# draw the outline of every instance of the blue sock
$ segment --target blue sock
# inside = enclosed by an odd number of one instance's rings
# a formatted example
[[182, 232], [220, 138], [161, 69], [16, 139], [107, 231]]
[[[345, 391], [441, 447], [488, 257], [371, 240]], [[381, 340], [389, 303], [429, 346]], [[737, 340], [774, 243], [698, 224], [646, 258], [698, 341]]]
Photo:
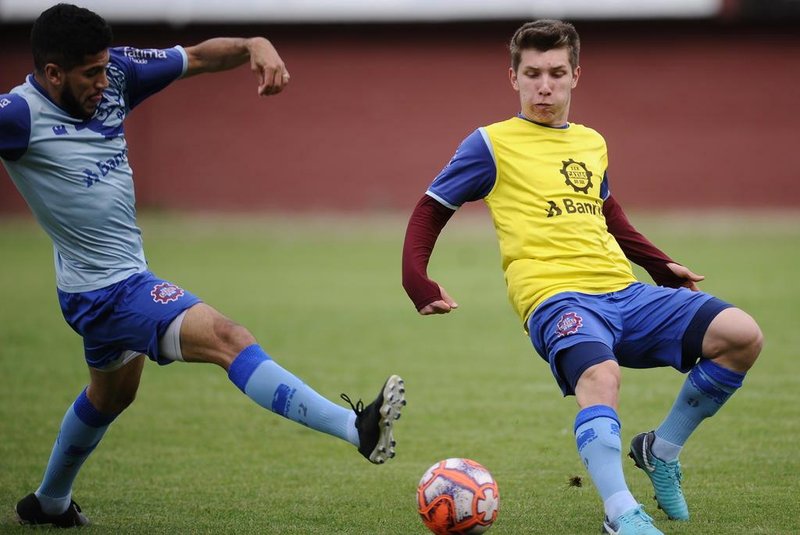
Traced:
[[259, 345], [255, 344], [244, 349], [235, 359], [228, 370], [229, 379], [249, 397], [261, 406], [275, 413], [316, 430], [330, 434], [358, 446], [359, 440], [355, 422], [355, 413], [351, 410], [335, 404], [321, 396], [292, 374], [281, 367], [270, 358]]
[[595, 405], [581, 410], [576, 416], [574, 429], [578, 452], [603, 501], [607, 518], [613, 520], [631, 509], [639, 505], [630, 492], [625, 481], [622, 466], [620, 428], [619, 420], [616, 412], [613, 408], [603, 405]]
[[688, 438], [703, 420], [714, 415], [738, 388], [742, 385], [745, 374], [726, 369], [707, 359], [702, 359], [690, 371], [674, 404], [666, 418], [655, 431], [656, 438], [652, 446], [652, 451], [655, 456], [665, 461], [672, 461], [677, 457]]
[[72, 485], [83, 463], [96, 447], [111, 423], [118, 416], [98, 412], [90, 402], [84, 389], [66, 413], [62, 421], [59, 434], [55, 442], [42, 483], [35, 493], [41, 503], [43, 511], [47, 514], [59, 514], [65, 511], [70, 504]]

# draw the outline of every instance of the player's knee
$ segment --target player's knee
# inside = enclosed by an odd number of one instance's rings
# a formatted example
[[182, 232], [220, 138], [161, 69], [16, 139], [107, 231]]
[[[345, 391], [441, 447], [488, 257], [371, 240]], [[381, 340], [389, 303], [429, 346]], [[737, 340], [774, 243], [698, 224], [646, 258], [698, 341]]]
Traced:
[[131, 405], [135, 401], [137, 390], [130, 389], [118, 393], [114, 400], [115, 404], [115, 410], [111, 411], [113, 413], [119, 413], [123, 411]]
[[738, 333], [736, 341], [735, 353], [740, 355], [741, 364], [746, 366], [751, 367], [759, 356], [764, 344], [764, 336], [759, 326], [753, 319], [748, 316], [749, 320], [741, 329]]
[[224, 347], [229, 348], [232, 352], [237, 353], [246, 347], [256, 343], [256, 339], [247, 328], [232, 321], [226, 318], [216, 321], [214, 327], [216, 337]]
[[112, 391], [106, 390], [93, 390], [90, 385], [88, 395], [93, 407], [100, 413], [116, 415], [121, 413], [135, 401], [137, 389], [121, 388]]
[[613, 360], [607, 360], [587, 368], [581, 375], [576, 386], [576, 395], [579, 399], [580, 404], [582, 399], [590, 404], [601, 403], [613, 405], [609, 400], [615, 400], [620, 389], [621, 379], [621, 375], [619, 365]]
[[712, 323], [707, 334], [708, 345], [704, 342], [704, 356], [711, 358], [722, 357], [736, 368], [745, 372], [754, 364], [760, 353], [764, 343], [764, 336], [759, 326], [753, 318], [740, 309], [727, 309], [720, 314], [721, 318], [719, 322], [715, 319]]

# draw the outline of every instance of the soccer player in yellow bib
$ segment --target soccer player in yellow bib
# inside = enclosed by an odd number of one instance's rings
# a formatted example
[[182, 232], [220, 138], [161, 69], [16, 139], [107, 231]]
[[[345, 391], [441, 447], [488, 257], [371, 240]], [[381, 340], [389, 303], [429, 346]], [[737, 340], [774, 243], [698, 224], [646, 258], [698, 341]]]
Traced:
[[[689, 512], [681, 487], [681, 470], [678, 455], [690, 435], [704, 419], [713, 415], [739, 387], [760, 353], [764, 337], [755, 321], [742, 310], [699, 290], [696, 283], [704, 279], [656, 248], [632, 226], [609, 190], [607, 148], [602, 135], [589, 127], [568, 122], [571, 97], [580, 77], [578, 33], [570, 23], [554, 20], [540, 20], [521, 25], [511, 40], [510, 84], [519, 96], [521, 111], [516, 117], [480, 128], [467, 136], [416, 206], [409, 220], [403, 251], [403, 285], [421, 315], [450, 313], [459, 306], [441, 286], [427, 277], [427, 268], [437, 237], [453, 213], [466, 202], [482, 199], [487, 205], [496, 229], [509, 297], [539, 355], [546, 360], [563, 394], [575, 396], [579, 409], [573, 425], [578, 452], [605, 506], [604, 533], [624, 535], [662, 534], [631, 493], [623, 476], [620, 420], [617, 410], [622, 366], [636, 368], [670, 366], [688, 375], [672, 408], [658, 427], [633, 437], [629, 456], [651, 479], [659, 506], [671, 520], [689, 520]], [[636, 281], [630, 261], [644, 267], [658, 286]]]

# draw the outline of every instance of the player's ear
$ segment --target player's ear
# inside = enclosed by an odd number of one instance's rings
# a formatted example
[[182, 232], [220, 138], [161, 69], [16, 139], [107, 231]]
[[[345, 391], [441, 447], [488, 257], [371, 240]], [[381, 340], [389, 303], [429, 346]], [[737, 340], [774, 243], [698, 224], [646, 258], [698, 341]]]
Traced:
[[570, 86], [574, 89], [577, 85], [581, 72], [581, 70], [580, 66], [576, 66], [574, 70], [573, 75], [572, 86]]
[[513, 67], [509, 67], [509, 79], [513, 88], [515, 91], [519, 91], [519, 86], [518, 82], [517, 75]]
[[65, 74], [63, 69], [55, 63], [49, 63], [44, 66], [43, 72], [46, 80], [51, 84], [55, 86], [61, 86], [63, 83]]

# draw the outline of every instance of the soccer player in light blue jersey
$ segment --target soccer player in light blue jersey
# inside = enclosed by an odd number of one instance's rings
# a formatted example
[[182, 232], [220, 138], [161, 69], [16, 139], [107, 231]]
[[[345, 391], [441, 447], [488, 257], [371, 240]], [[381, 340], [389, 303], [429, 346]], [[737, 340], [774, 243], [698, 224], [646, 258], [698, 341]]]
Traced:
[[110, 424], [135, 398], [146, 356], [162, 365], [177, 361], [214, 363], [223, 368], [236, 387], [262, 407], [301, 424], [352, 443], [371, 462], [379, 464], [394, 456], [393, 425], [405, 403], [404, 382], [393, 374], [384, 383], [376, 399], [366, 406], [342, 394], [350, 409], [330, 402], [272, 360], [246, 328], [232, 321], [188, 291], [148, 271], [135, 212], [133, 178], [123, 126], [126, 116], [142, 101], [177, 80], [199, 74], [229, 70], [248, 62], [257, 77], [259, 95], [275, 95], [289, 83], [289, 74], [277, 51], [266, 38], [214, 38], [193, 46], [162, 49], [110, 48], [113, 32], [98, 14], [69, 4], [59, 4], [43, 12], [34, 23], [31, 38], [35, 69], [23, 84], [0, 96], [0, 158], [34, 215], [53, 242], [58, 297], [66, 322], [82, 336], [91, 380], [65, 414], [40, 487], [16, 504], [16, 515], [22, 524], [50, 524], [60, 527], [84, 526], [89, 521], [72, 498], [72, 485], [84, 461], [98, 445]]
[[[476, 129], [463, 142], [417, 204], [409, 220], [403, 252], [403, 284], [420, 315], [447, 314], [458, 306], [442, 287], [427, 276], [427, 268], [437, 238], [453, 213], [466, 202], [484, 200], [492, 217], [498, 239], [508, 295], [536, 351], [546, 361], [563, 394], [574, 396], [579, 407], [573, 426], [576, 448], [604, 504], [603, 532], [612, 535], [663, 535], [629, 490], [622, 469], [621, 421], [617, 410], [621, 378], [620, 367], [643, 368], [670, 366], [688, 375], [669, 413], [655, 430], [638, 434], [631, 441], [630, 455], [651, 480], [659, 507], [673, 520], [689, 520], [689, 510], [682, 491], [679, 454], [693, 431], [706, 419], [714, 415], [739, 387], [761, 351], [763, 336], [756, 322], [745, 312], [699, 290], [696, 283], [704, 279], [668, 257], [634, 229], [610, 191], [607, 173], [609, 157], [605, 141], [596, 130], [568, 121], [572, 93], [580, 77], [578, 33], [571, 24], [552, 19], [524, 23], [512, 37], [509, 83], [519, 97], [520, 113], [515, 117]], [[645, 268], [659, 286], [636, 282], [630, 260]]]

